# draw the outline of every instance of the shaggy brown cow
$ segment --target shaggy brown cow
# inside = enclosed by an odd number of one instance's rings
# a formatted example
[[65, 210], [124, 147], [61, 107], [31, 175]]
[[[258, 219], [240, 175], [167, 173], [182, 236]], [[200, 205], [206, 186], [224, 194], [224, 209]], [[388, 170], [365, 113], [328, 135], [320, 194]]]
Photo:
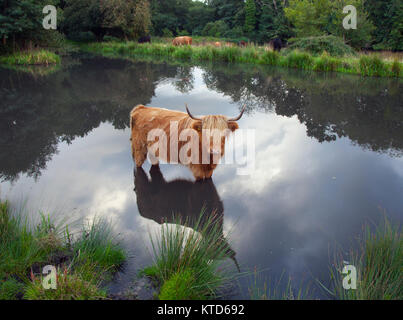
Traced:
[[173, 39], [172, 43], [174, 46], [185, 45], [192, 45], [192, 38], [188, 36], [180, 36], [182, 37], [177, 37]]
[[214, 45], [216, 47], [221, 47], [221, 43], [219, 42], [215, 42]]
[[[221, 115], [209, 115], [199, 118], [193, 117], [186, 105], [187, 113], [165, 109], [150, 107], [146, 107], [142, 105], [138, 105], [131, 111], [130, 116], [132, 155], [137, 167], [141, 167], [150, 151], [150, 160], [155, 164], [160, 160], [170, 163], [180, 163], [189, 167], [193, 174], [196, 180], [210, 178], [218, 163], [218, 161], [224, 154], [226, 134], [239, 128], [237, 122], [242, 117], [245, 107], [237, 117], [229, 119], [225, 116]], [[156, 135], [157, 139], [153, 138], [149, 138], [149, 134], [157, 133], [164, 133], [166, 141], [160, 141], [160, 136]], [[212, 135], [214, 131], [220, 133], [219, 140]], [[185, 134], [186, 139], [181, 139], [181, 134]], [[192, 139], [191, 133], [198, 139]], [[172, 145], [177, 146], [174, 148], [171, 150]], [[183, 150], [185, 150], [185, 158], [183, 155]]]
[[[194, 182], [183, 179], [177, 179], [167, 182], [164, 178], [158, 165], [152, 165], [150, 171], [150, 179], [141, 167], [134, 170], [134, 189], [136, 196], [136, 200], [139, 212], [142, 217], [152, 220], [160, 224], [165, 223], [179, 223], [185, 225], [202, 234], [211, 232], [214, 229], [216, 243], [210, 243], [211, 247], [219, 247], [221, 252], [227, 257], [232, 259], [239, 270], [235, 252], [230, 246], [223, 233], [224, 211], [223, 205], [212, 179]], [[201, 212], [205, 213], [200, 217]]]

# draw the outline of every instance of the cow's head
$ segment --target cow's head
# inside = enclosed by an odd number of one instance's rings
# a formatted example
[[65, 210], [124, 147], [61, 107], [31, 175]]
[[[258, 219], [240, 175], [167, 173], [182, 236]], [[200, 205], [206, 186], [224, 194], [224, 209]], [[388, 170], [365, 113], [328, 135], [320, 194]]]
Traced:
[[218, 159], [224, 155], [225, 146], [225, 142], [226, 138], [230, 132], [233, 132], [239, 128], [237, 122], [242, 116], [245, 110], [245, 104], [240, 113], [237, 117], [231, 118], [221, 115], [211, 115], [203, 116], [199, 118], [193, 116], [186, 105], [186, 109], [189, 116], [192, 120], [191, 128], [197, 131], [203, 148], [212, 156], [218, 156]]

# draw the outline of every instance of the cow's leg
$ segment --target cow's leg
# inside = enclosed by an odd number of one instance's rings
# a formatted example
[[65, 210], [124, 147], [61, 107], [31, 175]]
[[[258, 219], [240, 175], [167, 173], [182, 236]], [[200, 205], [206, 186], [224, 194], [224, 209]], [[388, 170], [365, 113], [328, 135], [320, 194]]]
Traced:
[[143, 144], [137, 140], [136, 141], [136, 137], [132, 137], [132, 156], [135, 162], [137, 167], [141, 167], [147, 157], [147, 148], [145, 144]]

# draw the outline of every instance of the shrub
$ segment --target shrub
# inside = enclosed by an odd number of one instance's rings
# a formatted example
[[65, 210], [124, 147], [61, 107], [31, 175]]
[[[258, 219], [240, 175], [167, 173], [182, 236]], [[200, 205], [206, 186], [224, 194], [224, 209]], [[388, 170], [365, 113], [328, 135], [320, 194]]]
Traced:
[[319, 55], [326, 51], [332, 56], [336, 56], [355, 55], [355, 51], [349, 46], [345, 44], [341, 38], [333, 36], [321, 36], [317, 37], [295, 38], [289, 40], [289, 45], [285, 52], [287, 53], [296, 50], [303, 51], [311, 53], [315, 55]]
[[173, 35], [172, 31], [167, 28], [164, 28], [162, 31], [163, 38], [164, 37], [172, 38], [173, 36]]

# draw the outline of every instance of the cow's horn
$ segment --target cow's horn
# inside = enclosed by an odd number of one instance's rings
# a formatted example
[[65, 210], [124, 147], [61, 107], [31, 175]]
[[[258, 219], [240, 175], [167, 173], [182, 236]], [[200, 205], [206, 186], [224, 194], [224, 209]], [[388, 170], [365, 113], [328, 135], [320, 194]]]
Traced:
[[229, 119], [227, 120], [230, 121], [238, 121], [242, 116], [245, 110], [246, 106], [245, 104], [244, 104], [240, 113], [237, 117]]
[[192, 119], [201, 121], [202, 119], [194, 117], [190, 112], [188, 108], [187, 104], [185, 104], [186, 108], [186, 110], [188, 114]]

